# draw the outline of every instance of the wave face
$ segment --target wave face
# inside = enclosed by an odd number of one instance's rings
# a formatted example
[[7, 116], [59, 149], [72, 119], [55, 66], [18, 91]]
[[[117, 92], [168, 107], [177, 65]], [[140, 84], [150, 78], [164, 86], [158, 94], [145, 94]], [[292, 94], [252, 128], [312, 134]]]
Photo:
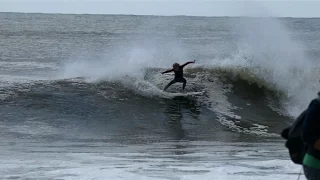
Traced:
[[[49, 117], [56, 120], [61, 124], [82, 119], [81, 129], [87, 132], [86, 137], [93, 135], [83, 129], [90, 119], [96, 119], [96, 124], [104, 119], [108, 123], [102, 126], [116, 134], [129, 127], [132, 122], [126, 119], [130, 119], [144, 128], [156, 127], [157, 123], [144, 127], [145, 122], [163, 117], [182, 119], [185, 110], [188, 117], [200, 116], [207, 121], [201, 127], [206, 128], [208, 121], [213, 126], [255, 136], [275, 137], [285, 124], [300, 113], [317, 94], [319, 83], [318, 59], [320, 54], [317, 28], [320, 24], [318, 19], [235, 18], [166, 17], [148, 16], [64, 15], [52, 15], [0, 13], [1, 23], [0, 32], [2, 52], [1, 60], [0, 95], [4, 109], [2, 113], [8, 119], [15, 120], [25, 116], [38, 115], [45, 119]], [[173, 77], [169, 74], [161, 76], [160, 72], [170, 67], [175, 62], [183, 63], [196, 58], [196, 64], [187, 66], [185, 73], [187, 81], [187, 91], [205, 91], [205, 95], [188, 98], [168, 98], [162, 89]], [[50, 125], [50, 130], [41, 130], [43, 120], [37, 123], [39, 133], [60, 134], [69, 132], [61, 126], [55, 127], [54, 123]], [[4, 126], [9, 132], [32, 133], [23, 129]], [[172, 92], [180, 91], [182, 85], [178, 83], [168, 89]], [[211, 139], [214, 132], [207, 130], [199, 133]], [[5, 111], [18, 111], [17, 115], [9, 116]], [[163, 127], [159, 126], [157, 132], [162, 132]], [[195, 134], [187, 137], [195, 139]], [[74, 124], [68, 124], [73, 127], [79, 127]], [[179, 133], [175, 138], [183, 136]], [[95, 132], [105, 132], [101, 129]], [[34, 128], [32, 132], [37, 132]]]
[[[115, 120], [126, 118], [125, 114], [131, 112], [134, 114], [152, 114], [160, 108], [159, 103], [169, 106], [174, 102], [187, 108], [202, 108], [212, 112], [205, 115], [208, 117], [214, 117], [222, 125], [233, 131], [249, 134], [254, 134], [259, 136], [276, 137], [278, 132], [285, 123], [287, 118], [282, 112], [286, 110], [282, 105], [281, 101], [286, 95], [263, 80], [258, 78], [247, 70], [241, 69], [208, 68], [198, 67], [185, 70], [185, 76], [187, 80], [187, 91], [205, 91], [204, 95], [191, 97], [187, 98], [171, 96], [167, 93], [161, 90], [172, 79], [172, 75], [159, 75], [163, 69], [155, 68], [144, 69], [143, 76], [118, 76], [112, 80], [108, 78], [96, 80], [84, 77], [50, 80], [35, 80], [17, 83], [13, 83], [3, 88], [2, 104], [5, 105], [15, 104], [16, 106], [25, 108], [29, 111], [40, 111], [38, 110], [53, 112], [56, 118], [63, 114], [68, 115], [72, 114], [82, 118], [95, 117], [97, 112], [106, 111], [100, 115]], [[182, 84], [176, 83], [169, 88], [169, 92], [180, 92]], [[168, 108], [171, 109], [163, 114], [176, 113], [176, 108]], [[124, 114], [116, 114], [117, 111], [123, 111]], [[141, 110], [140, 106], [147, 106]], [[128, 110], [127, 103], [131, 105]], [[113, 109], [110, 113], [107, 109]]]

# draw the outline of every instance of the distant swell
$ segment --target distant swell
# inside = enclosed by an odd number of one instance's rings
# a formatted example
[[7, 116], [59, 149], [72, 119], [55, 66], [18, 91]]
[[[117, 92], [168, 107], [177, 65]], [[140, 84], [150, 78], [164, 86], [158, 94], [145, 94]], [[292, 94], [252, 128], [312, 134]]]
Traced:
[[115, 36], [118, 34], [114, 33], [108, 32], [84, 31], [73, 31], [69, 32], [59, 31], [48, 31], [44, 32], [38, 31], [18, 31], [14, 32], [10, 31], [2, 31], [0, 34], [0, 35], [9, 36], [50, 36], [72, 36]]

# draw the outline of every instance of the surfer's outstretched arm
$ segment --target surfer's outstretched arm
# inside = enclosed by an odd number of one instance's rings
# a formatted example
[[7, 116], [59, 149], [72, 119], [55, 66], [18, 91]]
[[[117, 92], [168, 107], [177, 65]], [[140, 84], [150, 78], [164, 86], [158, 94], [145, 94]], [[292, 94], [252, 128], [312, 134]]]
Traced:
[[183, 67], [189, 64], [194, 63], [195, 63], [195, 60], [187, 62], [184, 64], [180, 66]]
[[166, 73], [173, 72], [173, 69], [171, 69], [166, 71], [165, 71], [160, 74], [162, 74]]

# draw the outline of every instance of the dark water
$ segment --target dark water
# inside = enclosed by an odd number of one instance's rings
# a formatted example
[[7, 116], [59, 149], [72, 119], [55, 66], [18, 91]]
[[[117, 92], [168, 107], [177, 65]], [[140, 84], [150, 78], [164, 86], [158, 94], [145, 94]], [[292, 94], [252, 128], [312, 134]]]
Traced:
[[[65, 15], [0, 13], [0, 88], [1, 106], [0, 110], [1, 174], [4, 179], [194, 179], [259, 179], [279, 179], [296, 178], [300, 168], [289, 161], [286, 150], [278, 134], [308, 103], [316, 94], [318, 86], [317, 59], [320, 53], [319, 29], [320, 19], [218, 18], [92, 15]], [[172, 79], [171, 75], [160, 75], [161, 71], [170, 68], [173, 62], [183, 63], [196, 58], [196, 64], [188, 66], [184, 73], [188, 82], [186, 91], [205, 91], [204, 95], [197, 96], [168, 98], [168, 94], [160, 90]], [[169, 92], [179, 92], [183, 84], [175, 84], [169, 88]]]

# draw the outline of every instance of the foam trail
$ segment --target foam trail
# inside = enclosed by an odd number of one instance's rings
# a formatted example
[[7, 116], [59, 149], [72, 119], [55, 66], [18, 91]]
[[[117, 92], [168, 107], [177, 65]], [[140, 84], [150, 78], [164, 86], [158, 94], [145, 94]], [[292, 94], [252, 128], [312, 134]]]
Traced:
[[[116, 80], [118, 78], [128, 75], [136, 77], [139, 77], [143, 75], [142, 71], [144, 66], [140, 65], [148, 62], [146, 60], [150, 58], [148, 54], [143, 53], [144, 49], [134, 49], [130, 52], [118, 52], [117, 56], [116, 53], [106, 55], [104, 58], [93, 60], [89, 58], [85, 59], [77, 60], [66, 64], [63, 70], [60, 74], [61, 78], [82, 77], [86, 77], [90, 79], [88, 80], [94, 81], [98, 81], [102, 79]], [[136, 56], [140, 55], [139, 58]], [[122, 56], [118, 55], [121, 54]]]

